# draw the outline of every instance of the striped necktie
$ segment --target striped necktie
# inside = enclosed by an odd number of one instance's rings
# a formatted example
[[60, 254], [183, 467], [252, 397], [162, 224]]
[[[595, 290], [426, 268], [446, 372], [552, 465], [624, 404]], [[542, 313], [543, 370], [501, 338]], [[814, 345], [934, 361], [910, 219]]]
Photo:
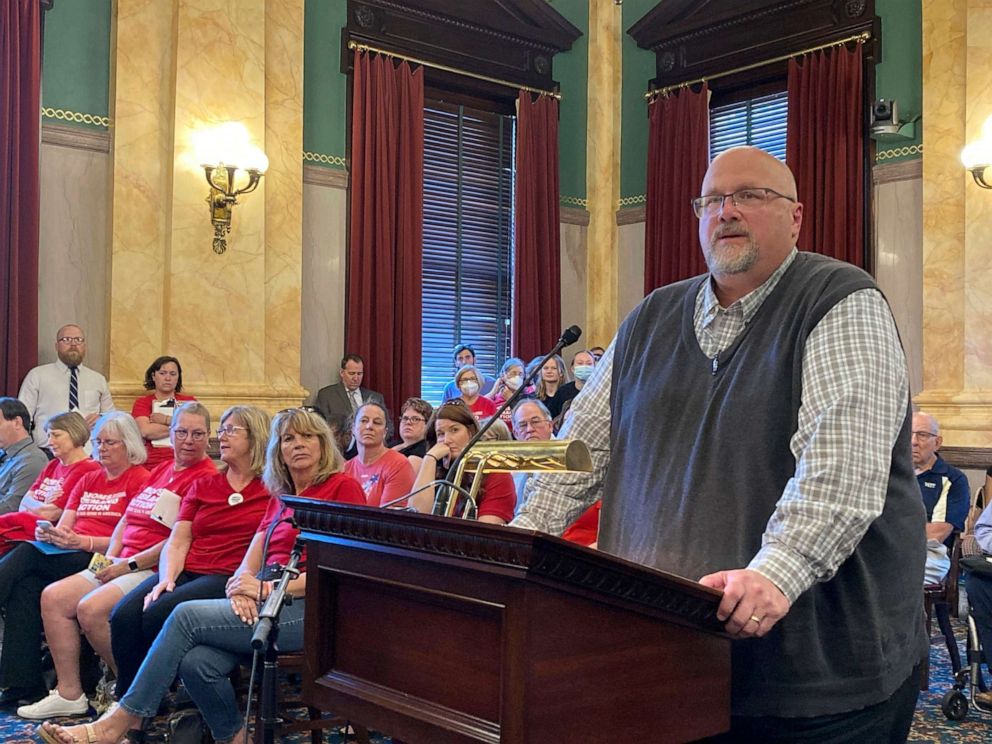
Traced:
[[70, 368], [69, 401], [69, 410], [72, 411], [78, 410], [78, 368], [74, 366]]

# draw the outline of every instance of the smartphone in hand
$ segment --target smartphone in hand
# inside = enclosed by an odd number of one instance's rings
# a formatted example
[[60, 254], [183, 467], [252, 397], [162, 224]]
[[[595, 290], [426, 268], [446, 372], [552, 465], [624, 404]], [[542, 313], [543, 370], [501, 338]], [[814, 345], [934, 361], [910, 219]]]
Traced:
[[49, 520], [41, 519], [36, 524], [37, 527], [43, 530], [48, 531], [53, 529], [53, 525]]

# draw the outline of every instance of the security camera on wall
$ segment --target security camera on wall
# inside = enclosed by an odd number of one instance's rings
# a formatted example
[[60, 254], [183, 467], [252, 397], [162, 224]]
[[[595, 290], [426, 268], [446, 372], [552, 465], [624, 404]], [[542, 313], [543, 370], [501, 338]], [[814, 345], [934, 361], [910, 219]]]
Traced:
[[872, 109], [872, 121], [871, 130], [873, 135], [888, 134], [897, 134], [901, 126], [898, 117], [898, 106], [896, 100], [886, 99], [879, 99], [874, 102]]

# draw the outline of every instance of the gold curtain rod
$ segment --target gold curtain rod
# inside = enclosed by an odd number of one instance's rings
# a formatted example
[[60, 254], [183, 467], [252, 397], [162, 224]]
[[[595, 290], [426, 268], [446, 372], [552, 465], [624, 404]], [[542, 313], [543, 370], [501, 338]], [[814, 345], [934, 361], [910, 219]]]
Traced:
[[697, 79], [650, 90], [644, 94], [644, 98], [649, 101], [659, 95], [666, 96], [675, 89], [687, 88], [696, 84], [769, 65], [820, 50], [844, 45], [853, 41], [864, 43], [871, 38], [871, 33], [867, 31], [839, 40], [808, 48], [800, 51], [725, 71]]
[[382, 54], [424, 66], [485, 81], [496, 84], [522, 90], [533, 93], [550, 96], [560, 101], [563, 97], [559, 91], [546, 90], [523, 85], [500, 79], [448, 66], [427, 61], [405, 55], [395, 52], [381, 49], [349, 40], [348, 45], [349, 50], [363, 51]]

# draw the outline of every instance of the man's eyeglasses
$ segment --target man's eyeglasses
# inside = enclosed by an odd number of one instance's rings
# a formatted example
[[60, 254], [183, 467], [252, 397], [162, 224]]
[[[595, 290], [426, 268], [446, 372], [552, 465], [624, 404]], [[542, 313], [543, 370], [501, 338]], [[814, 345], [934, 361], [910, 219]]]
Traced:
[[70, 336], [64, 336], [57, 339], [58, 342], [66, 345], [73, 344], [82, 344], [85, 342], [85, 338], [80, 336], [68, 337]]
[[913, 431], [911, 435], [914, 438], [921, 439], [925, 441], [928, 441], [933, 438], [935, 438], [939, 435], [926, 431]]
[[172, 431], [174, 436], [177, 441], [183, 441], [189, 438], [194, 442], [201, 442], [207, 437], [208, 432], [201, 430], [195, 430], [191, 431], [186, 429], [176, 429]]
[[427, 420], [419, 416], [402, 416], [399, 421], [404, 424], [414, 424], [425, 423]]
[[522, 431], [532, 428], [536, 428], [546, 423], [551, 423], [548, 419], [537, 417], [535, 417], [527, 420], [514, 423], [514, 429]]
[[743, 211], [759, 208], [767, 202], [779, 198], [786, 199], [791, 202], [797, 202], [795, 199], [768, 188], [749, 188], [739, 190], [733, 193], [708, 195], [698, 197], [692, 200], [693, 210], [698, 218], [715, 215], [721, 210], [726, 199], [730, 198], [733, 205]]
[[218, 437], [226, 435], [232, 435], [238, 430], [242, 430], [248, 433], [248, 427], [240, 426], [229, 424], [217, 428]]

